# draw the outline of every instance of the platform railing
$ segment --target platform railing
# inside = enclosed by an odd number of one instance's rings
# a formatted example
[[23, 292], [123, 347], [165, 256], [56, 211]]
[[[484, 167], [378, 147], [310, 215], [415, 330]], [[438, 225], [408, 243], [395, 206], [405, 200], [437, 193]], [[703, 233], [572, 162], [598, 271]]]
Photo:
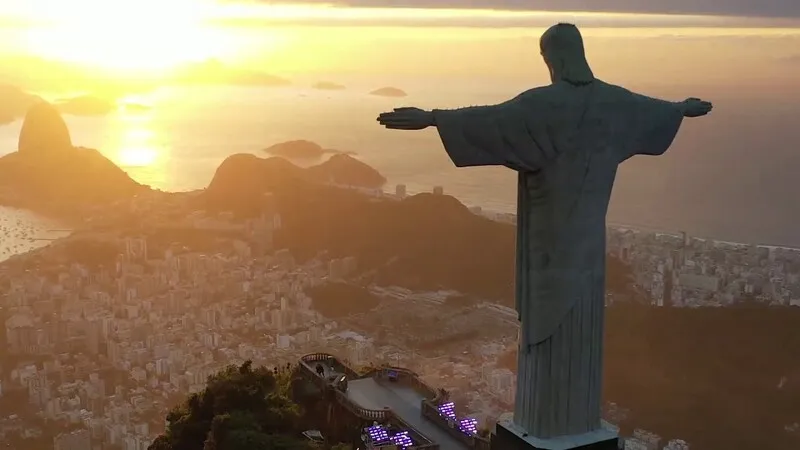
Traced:
[[[301, 358], [303, 370], [316, 384], [325, 389], [332, 389], [335, 394], [337, 402], [354, 415], [365, 421], [390, 422], [402, 424], [404, 428], [411, 430], [421, 438], [427, 440], [423, 435], [388, 408], [379, 410], [363, 408], [356, 404], [344, 393], [315, 372], [315, 363], [334, 361], [350, 379], [366, 378], [370, 377], [379, 380], [389, 380], [390, 376], [395, 381], [408, 384], [423, 394], [424, 398], [421, 402], [421, 412], [422, 416], [450, 434], [469, 448], [477, 450], [489, 450], [489, 439], [477, 436], [468, 436], [453, 426], [443, 417], [439, 413], [437, 406], [448, 400], [448, 392], [442, 389], [436, 389], [426, 383], [414, 372], [406, 368], [390, 366], [383, 366], [374, 368], [359, 376], [356, 372], [333, 355], [325, 353], [312, 353]], [[437, 450], [440, 446], [436, 443], [428, 442], [413, 446], [414, 450]]]
[[456, 439], [463, 443], [469, 448], [477, 450], [488, 450], [490, 447], [490, 442], [488, 438], [477, 436], [470, 436], [459, 430], [457, 425], [450, 422], [440, 414], [436, 403], [429, 401], [423, 400], [422, 405], [422, 413], [423, 417], [429, 420], [452, 436]]
[[328, 353], [313, 353], [301, 357], [301, 361], [311, 368], [317, 363], [334, 361], [336, 365], [335, 369], [341, 369], [341, 372], [351, 379], [355, 379], [360, 378], [359, 374], [340, 359]]

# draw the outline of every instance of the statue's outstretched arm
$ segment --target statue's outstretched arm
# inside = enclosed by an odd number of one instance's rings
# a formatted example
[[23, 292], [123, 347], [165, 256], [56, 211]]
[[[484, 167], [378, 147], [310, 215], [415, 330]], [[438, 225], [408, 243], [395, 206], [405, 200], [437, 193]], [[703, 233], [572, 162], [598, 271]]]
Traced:
[[713, 108], [713, 104], [710, 102], [701, 100], [701, 99], [692, 97], [676, 104], [681, 111], [684, 117], [690, 118], [703, 116], [709, 113]]
[[[399, 107], [390, 112], [385, 112], [380, 114], [377, 119], [379, 123], [389, 129], [408, 130], [421, 130], [433, 126], [437, 126], [435, 112], [440, 110], [427, 111], [416, 107]], [[460, 111], [475, 110], [489, 110], [518, 102], [530, 91], [526, 91], [514, 98], [501, 104], [484, 106], [474, 106], [457, 109]]]
[[431, 126], [435, 126], [435, 119], [433, 111], [428, 111], [414, 107], [401, 107], [389, 112], [381, 113], [376, 120], [382, 125], [389, 129], [408, 130], [420, 130]]

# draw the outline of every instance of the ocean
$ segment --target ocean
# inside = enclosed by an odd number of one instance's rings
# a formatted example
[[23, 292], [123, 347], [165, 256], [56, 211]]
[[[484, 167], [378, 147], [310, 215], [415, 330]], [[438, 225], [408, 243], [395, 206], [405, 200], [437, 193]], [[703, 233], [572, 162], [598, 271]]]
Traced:
[[[403, 98], [385, 98], [366, 94], [377, 85], [350, 85], [343, 91], [327, 91], [297, 86], [268, 88], [240, 87], [194, 87], [166, 88], [125, 100], [150, 106], [147, 110], [127, 111], [123, 109], [104, 117], [65, 116], [74, 144], [98, 149], [141, 182], [166, 191], [184, 191], [207, 187], [217, 166], [229, 155], [246, 152], [268, 157], [262, 150], [272, 144], [295, 139], [313, 140], [326, 148], [355, 152], [355, 156], [380, 171], [388, 180], [387, 190], [402, 182], [410, 192], [430, 191], [437, 184], [469, 206], [478, 205], [494, 211], [514, 211], [516, 195], [516, 175], [500, 167], [456, 169], [444, 154], [435, 129], [414, 132], [387, 130], [375, 123], [376, 115], [397, 106], [411, 106], [444, 108], [501, 102], [527, 88], [521, 84], [502, 84], [467, 80], [445, 84], [398, 85], [410, 94]], [[738, 136], [730, 123], [742, 114], [709, 122], [704, 135], [693, 124], [670, 152], [678, 156], [636, 157], [621, 167], [608, 217], [611, 222], [655, 230], [688, 232], [693, 235], [734, 241], [782, 245], [800, 245], [800, 234], [786, 217], [800, 214], [792, 189], [769, 184], [794, 182], [793, 175], [765, 167], [773, 176], [761, 176], [747, 195], [741, 195], [743, 178], [736, 179], [738, 163], [724, 171], [730, 178], [719, 178], [719, 149], [714, 148], [692, 155], [689, 148], [720, 141], [730, 156], [752, 154], [751, 142], [760, 138], [751, 127]], [[0, 127], [0, 154], [15, 152], [21, 121]], [[793, 159], [789, 168], [792, 174], [800, 167], [800, 160]], [[765, 127], [777, 125], [768, 114], [764, 119]], [[714, 133], [726, 133], [723, 141], [714, 137]], [[745, 173], [757, 172], [759, 168], [750, 166]], [[0, 217], [4, 217], [8, 210], [0, 210]], [[776, 147], [787, 143], [769, 142]]]
[[0, 206], [0, 262], [19, 254], [47, 245], [52, 240], [66, 236], [70, 233], [65, 230], [63, 226], [56, 221], [30, 212]]

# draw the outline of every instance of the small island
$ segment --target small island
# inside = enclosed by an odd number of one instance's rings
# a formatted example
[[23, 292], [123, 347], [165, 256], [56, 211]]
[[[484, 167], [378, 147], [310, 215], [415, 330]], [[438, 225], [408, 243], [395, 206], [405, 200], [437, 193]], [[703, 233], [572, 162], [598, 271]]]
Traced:
[[116, 102], [109, 100], [89, 95], [85, 95], [62, 100], [55, 103], [57, 110], [63, 114], [78, 116], [101, 116], [109, 114], [117, 108]]
[[272, 87], [288, 86], [292, 84], [291, 80], [278, 76], [258, 71], [237, 67], [230, 66], [216, 59], [210, 59], [204, 62], [188, 64], [180, 68], [175, 75], [175, 82], [198, 85], [214, 85], [219, 84], [226, 85]]
[[312, 86], [313, 89], [322, 90], [343, 90], [347, 88], [344, 85], [332, 82], [321, 81], [316, 83]]
[[281, 157], [292, 160], [303, 159], [318, 159], [327, 154], [352, 154], [352, 152], [346, 152], [333, 149], [326, 149], [314, 142], [306, 140], [293, 140], [275, 144], [262, 151], [273, 156]]
[[130, 103], [124, 103], [120, 105], [123, 110], [127, 112], [137, 113], [140, 112], [145, 112], [150, 110], [151, 106], [145, 104], [129, 102]]
[[255, 86], [266, 87], [273, 86], [277, 87], [282, 86], [288, 86], [292, 84], [291, 80], [275, 75], [253, 71], [236, 71], [228, 73], [227, 81], [232, 84], [244, 86]]
[[369, 93], [370, 95], [386, 97], [406, 97], [408, 94], [404, 91], [398, 88], [394, 87], [383, 87], [373, 91]]

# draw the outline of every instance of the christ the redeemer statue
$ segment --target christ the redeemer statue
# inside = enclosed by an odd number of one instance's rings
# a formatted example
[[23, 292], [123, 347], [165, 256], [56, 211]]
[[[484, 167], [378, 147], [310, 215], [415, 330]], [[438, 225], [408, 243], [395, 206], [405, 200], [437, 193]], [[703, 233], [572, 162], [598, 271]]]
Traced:
[[535, 448], [574, 448], [590, 444], [601, 436], [601, 397], [602, 391], [606, 213], [618, 165], [633, 155], [662, 155], [672, 144], [684, 117], [699, 117], [711, 112], [712, 104], [694, 97], [675, 103], [640, 95], [595, 78], [585, 58], [584, 45], [578, 28], [570, 24], [557, 24], [546, 31], [540, 41], [541, 54], [550, 72], [552, 84], [526, 91], [511, 100], [497, 105], [427, 111], [417, 108], [399, 108], [379, 115], [378, 122], [390, 129], [417, 130], [436, 126], [444, 148], [457, 167], [503, 165], [518, 172], [516, 306], [521, 324], [515, 409], [511, 428]]

